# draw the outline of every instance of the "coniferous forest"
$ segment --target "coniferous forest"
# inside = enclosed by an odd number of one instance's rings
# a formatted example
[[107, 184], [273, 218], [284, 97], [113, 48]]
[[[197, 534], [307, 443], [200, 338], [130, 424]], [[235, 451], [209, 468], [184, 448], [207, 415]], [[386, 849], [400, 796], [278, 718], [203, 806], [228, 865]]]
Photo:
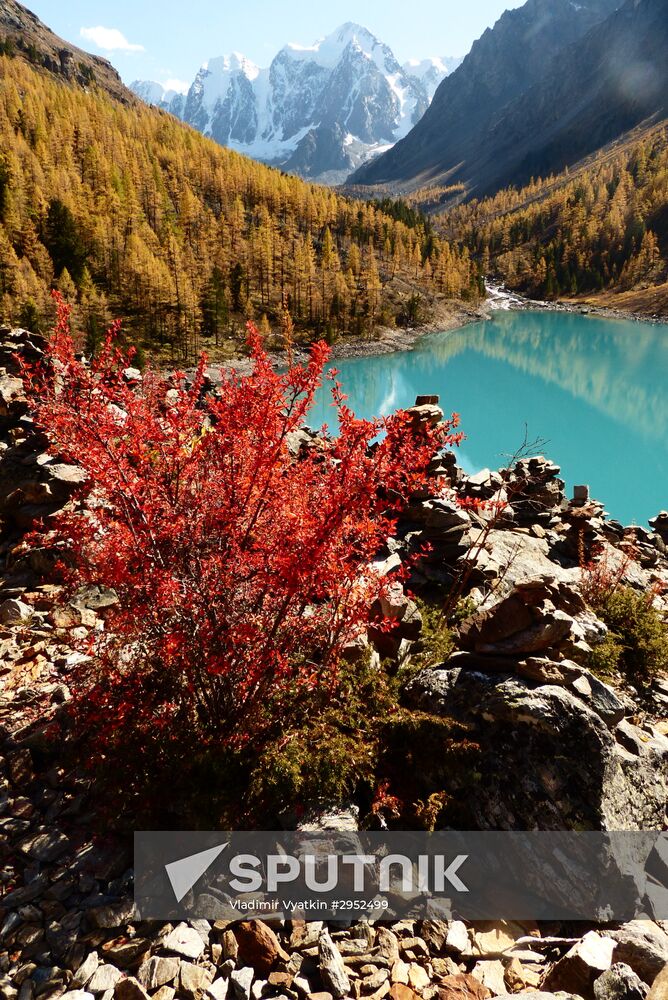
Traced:
[[441, 218], [445, 232], [456, 233], [468, 245], [484, 273], [496, 272], [508, 285], [533, 297], [551, 299], [556, 297], [607, 291], [625, 292], [643, 285], [656, 285], [666, 281], [668, 270], [668, 214], [665, 203], [668, 184], [668, 136], [665, 124], [600, 155], [574, 172], [534, 181], [524, 189], [508, 188], [485, 200], [475, 200], [450, 210]]
[[223, 149], [165, 113], [139, 104], [125, 108], [101, 91], [71, 87], [20, 60], [3, 55], [0, 69], [5, 82], [0, 95], [0, 291], [4, 318], [37, 330], [47, 328], [53, 318], [49, 292], [54, 283], [74, 308], [74, 325], [92, 351], [111, 317], [119, 317], [141, 346], [171, 358], [193, 358], [202, 346], [236, 345], [243, 339], [245, 321], [252, 318], [268, 333], [285, 308], [311, 338], [372, 334], [376, 326], [410, 322], [419, 297], [435, 295], [475, 299], [480, 291], [478, 272], [467, 251], [436, 236], [422, 216], [390, 201], [381, 205], [351, 201], [326, 188], [313, 186]]

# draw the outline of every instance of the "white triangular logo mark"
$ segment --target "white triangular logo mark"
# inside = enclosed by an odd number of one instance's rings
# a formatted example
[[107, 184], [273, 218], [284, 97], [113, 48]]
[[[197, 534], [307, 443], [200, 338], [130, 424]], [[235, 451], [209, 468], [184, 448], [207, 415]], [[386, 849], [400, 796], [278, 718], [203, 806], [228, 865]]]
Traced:
[[166, 870], [177, 901], [180, 902], [197, 881], [228, 845], [224, 844], [187, 857], [165, 865]]

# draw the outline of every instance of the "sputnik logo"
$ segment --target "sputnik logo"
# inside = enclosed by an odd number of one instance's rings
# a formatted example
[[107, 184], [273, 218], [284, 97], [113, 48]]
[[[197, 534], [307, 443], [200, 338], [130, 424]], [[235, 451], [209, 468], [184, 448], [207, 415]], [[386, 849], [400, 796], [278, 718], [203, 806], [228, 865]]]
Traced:
[[224, 844], [164, 865], [177, 901], [181, 901], [200, 878], [230, 844]]

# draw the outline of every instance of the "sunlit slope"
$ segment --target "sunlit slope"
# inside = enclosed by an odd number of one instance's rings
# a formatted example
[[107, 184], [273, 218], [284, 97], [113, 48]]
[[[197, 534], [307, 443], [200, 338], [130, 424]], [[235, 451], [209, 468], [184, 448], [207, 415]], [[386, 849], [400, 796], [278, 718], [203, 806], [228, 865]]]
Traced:
[[50, 320], [49, 290], [55, 283], [76, 306], [75, 319], [83, 334], [94, 341], [109, 315], [126, 317], [126, 327], [150, 349], [161, 349], [173, 356], [190, 356], [201, 344], [240, 339], [247, 317], [276, 326], [283, 302], [308, 336], [369, 333], [381, 322], [394, 322], [412, 295], [476, 296], [476, 272], [467, 255], [432, 234], [421, 216], [389, 204], [384, 211], [371, 204], [357, 203], [227, 151], [160, 110], [117, 102], [101, 87], [72, 84], [16, 54], [0, 58], [0, 293], [3, 318], [39, 327]]

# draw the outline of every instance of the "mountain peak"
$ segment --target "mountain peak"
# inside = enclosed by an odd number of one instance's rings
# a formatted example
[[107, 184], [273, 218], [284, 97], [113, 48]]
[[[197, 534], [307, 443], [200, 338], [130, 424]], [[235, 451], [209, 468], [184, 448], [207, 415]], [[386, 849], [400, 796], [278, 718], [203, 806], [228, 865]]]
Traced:
[[132, 87], [140, 97], [169, 111], [224, 145], [287, 170], [330, 183], [341, 183], [355, 167], [404, 136], [423, 114], [436, 87], [447, 73], [446, 60], [428, 60], [423, 75], [401, 67], [390, 49], [362, 25], [349, 20], [309, 47], [291, 43], [279, 51], [268, 69], [260, 69], [239, 51], [208, 60], [200, 71], [186, 98], [169, 98], [157, 84], [137, 82]]
[[255, 79], [260, 73], [259, 67], [249, 59], [238, 51], [234, 51], [229, 54], [209, 59], [203, 68], [212, 74], [217, 75], [237, 73], [241, 73], [251, 80]]
[[376, 44], [380, 44], [378, 40], [369, 29], [364, 26], [350, 21], [343, 24], [327, 37], [330, 38], [336, 38], [340, 44], [346, 44], [350, 42], [359, 40], [370, 41]]
[[375, 48], [385, 49], [386, 47], [366, 28], [354, 22], [346, 22], [330, 34], [318, 40], [310, 46], [304, 46], [297, 43], [288, 43], [283, 50], [293, 58], [312, 61], [325, 68], [333, 68], [339, 61], [345, 50], [352, 44], [371, 58], [371, 54]]

